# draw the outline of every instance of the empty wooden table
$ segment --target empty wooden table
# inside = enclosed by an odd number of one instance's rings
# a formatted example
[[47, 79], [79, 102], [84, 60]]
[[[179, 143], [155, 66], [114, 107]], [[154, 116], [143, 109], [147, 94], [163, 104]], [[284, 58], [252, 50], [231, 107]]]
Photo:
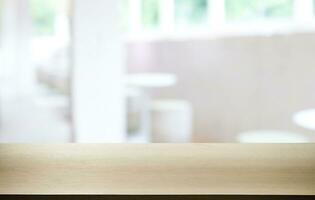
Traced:
[[0, 194], [210, 194], [255, 195], [259, 194], [266, 195], [315, 195], [315, 145], [309, 144], [209, 144], [115, 144], [84, 145], [80, 144], [48, 145], [2, 144], [0, 148]]

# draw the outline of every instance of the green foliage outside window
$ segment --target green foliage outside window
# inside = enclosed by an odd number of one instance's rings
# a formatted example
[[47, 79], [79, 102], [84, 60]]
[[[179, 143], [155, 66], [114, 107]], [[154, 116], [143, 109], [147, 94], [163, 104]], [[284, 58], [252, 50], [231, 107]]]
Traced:
[[142, 22], [145, 28], [155, 28], [159, 25], [160, 21], [160, 17], [159, 4], [160, 0], [142, 0]]
[[59, 6], [67, 0], [32, 0], [30, 1], [31, 9], [31, 15], [33, 20], [35, 32], [36, 35], [52, 35], [54, 32], [54, 24], [56, 16], [58, 9], [62, 8], [62, 6]]
[[204, 23], [207, 19], [207, 14], [208, 0], [175, 0], [175, 20], [176, 24], [181, 25], [199, 25]]
[[226, 16], [228, 21], [253, 20], [259, 19], [278, 18], [287, 18], [293, 16], [293, 0], [226, 0]]

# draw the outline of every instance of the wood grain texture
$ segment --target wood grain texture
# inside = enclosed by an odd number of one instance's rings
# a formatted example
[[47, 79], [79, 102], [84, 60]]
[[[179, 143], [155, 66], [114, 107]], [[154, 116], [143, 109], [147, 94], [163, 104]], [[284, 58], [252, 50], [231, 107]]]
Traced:
[[257, 194], [276, 195], [315, 195], [315, 144], [293, 144], [287, 145], [257, 144], [253, 145], [227, 144], [151, 144], [145, 145], [109, 144], [87, 145], [80, 144], [48, 145], [2, 144], [0, 148], [0, 194], [245, 194], [253, 195]]

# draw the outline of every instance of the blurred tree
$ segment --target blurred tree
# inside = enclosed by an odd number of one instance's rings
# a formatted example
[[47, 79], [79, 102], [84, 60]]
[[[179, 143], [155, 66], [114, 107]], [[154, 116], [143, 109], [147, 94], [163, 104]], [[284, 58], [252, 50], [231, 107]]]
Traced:
[[289, 17], [293, 16], [293, 0], [226, 0], [226, 12], [227, 20], [233, 21], [246, 20], [251, 20], [269, 18], [282, 18]]
[[54, 24], [56, 16], [58, 10], [63, 8], [62, 4], [64, 4], [65, 0], [32, 0], [30, 1], [31, 9], [31, 15], [34, 23], [35, 33], [37, 35], [52, 35], [54, 32]]
[[142, 22], [145, 28], [154, 28], [158, 27], [159, 23], [160, 23], [159, 0], [142, 0]]
[[208, 0], [175, 0], [175, 22], [179, 25], [199, 25], [207, 21], [207, 12]]

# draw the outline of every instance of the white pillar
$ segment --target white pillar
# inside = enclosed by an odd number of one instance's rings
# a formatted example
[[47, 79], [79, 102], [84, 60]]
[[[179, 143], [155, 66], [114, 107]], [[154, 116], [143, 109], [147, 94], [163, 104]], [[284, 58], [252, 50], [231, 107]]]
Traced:
[[142, 29], [141, 21], [142, 5], [142, 1], [140, 0], [129, 0], [129, 10], [130, 30], [131, 34], [135, 35], [141, 33]]
[[295, 19], [299, 24], [304, 23], [306, 23], [305, 26], [309, 26], [309, 21], [310, 23], [313, 19], [314, 13], [314, 9], [313, 5], [314, 1], [312, 0], [295, 0], [294, 3], [294, 13]]
[[174, 9], [175, 4], [175, 0], [161, 0], [160, 5], [160, 11], [161, 23], [161, 27], [162, 33], [167, 34], [172, 32], [174, 28], [175, 24], [175, 7]]
[[213, 30], [220, 31], [223, 27], [225, 23], [225, 0], [208, 0], [208, 9], [209, 25]]
[[76, 142], [90, 143], [91, 142], [124, 142], [126, 137], [125, 118], [124, 71], [124, 63], [123, 42], [120, 27], [120, 1], [114, 0], [74, 0], [73, 9], [73, 74], [72, 85], [73, 119]]
[[28, 0], [2, 0], [3, 12], [1, 24], [2, 26], [1, 44], [2, 48], [2, 59], [0, 71], [2, 78], [2, 84], [4, 84], [10, 93], [14, 95], [23, 95], [32, 93], [34, 91], [35, 81], [35, 70], [31, 62], [31, 55], [30, 51], [31, 39], [31, 19], [29, 10], [29, 4]]

